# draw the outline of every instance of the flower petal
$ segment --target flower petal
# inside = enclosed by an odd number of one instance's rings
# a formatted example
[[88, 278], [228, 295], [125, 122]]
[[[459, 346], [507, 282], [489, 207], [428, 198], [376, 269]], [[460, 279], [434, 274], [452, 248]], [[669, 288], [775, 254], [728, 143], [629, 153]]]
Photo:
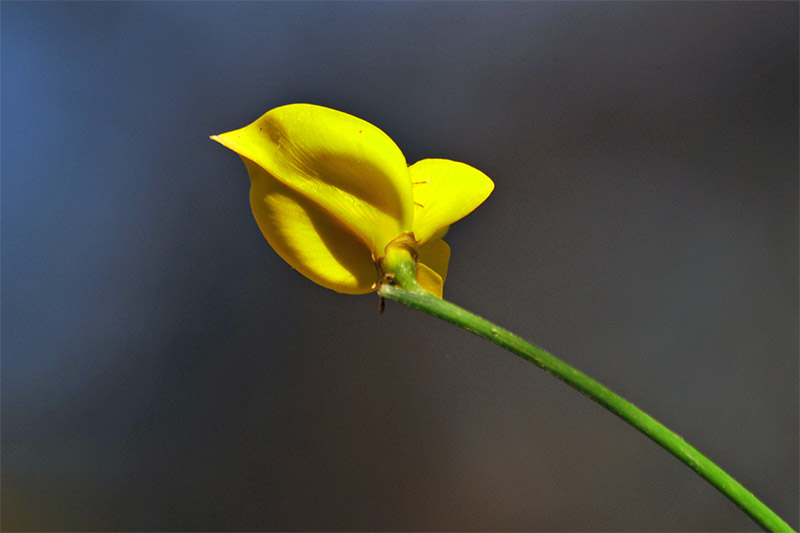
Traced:
[[243, 157], [251, 178], [250, 202], [254, 216], [264, 236], [279, 255], [294, 268], [305, 276], [318, 284], [341, 293], [360, 294], [371, 292], [377, 288], [378, 274], [370, 249], [363, 240], [340, 222], [303, 195], [272, 177], [259, 165]]
[[423, 263], [439, 274], [444, 282], [447, 276], [449, 260], [451, 252], [448, 244], [441, 239], [433, 239], [419, 249], [418, 258], [418, 263]]
[[244, 128], [212, 137], [217, 141], [258, 165], [285, 185], [312, 200], [361, 236], [378, 258], [391, 238], [410, 229], [413, 219], [413, 201], [406, 160], [396, 144], [380, 129], [356, 117], [324, 107], [307, 104], [293, 104], [275, 108]]
[[470, 213], [486, 199], [494, 188], [493, 181], [480, 171], [466, 164], [443, 159], [424, 159], [409, 167], [413, 188], [415, 208], [413, 231], [417, 240], [421, 245], [433, 238], [442, 236], [441, 230], [446, 231], [448, 226]]
[[429, 242], [419, 250], [418, 261], [416, 269], [416, 275], [417, 281], [424, 289], [441, 298], [443, 293], [443, 285], [446, 278], [450, 254], [450, 248], [442, 239], [436, 239]]
[[442, 298], [443, 294], [443, 281], [439, 274], [423, 263], [418, 263], [415, 272], [418, 284], [424, 289], [438, 298]]

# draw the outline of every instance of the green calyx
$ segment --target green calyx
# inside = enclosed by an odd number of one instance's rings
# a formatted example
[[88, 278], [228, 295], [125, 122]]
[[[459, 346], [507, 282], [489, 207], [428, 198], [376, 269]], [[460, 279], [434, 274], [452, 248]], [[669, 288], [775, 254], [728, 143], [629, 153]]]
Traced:
[[406, 232], [394, 238], [385, 248], [385, 255], [379, 259], [378, 264], [382, 274], [382, 285], [386, 284], [399, 287], [407, 291], [414, 293], [426, 291], [417, 283], [416, 272], [418, 253], [417, 243], [412, 232]]

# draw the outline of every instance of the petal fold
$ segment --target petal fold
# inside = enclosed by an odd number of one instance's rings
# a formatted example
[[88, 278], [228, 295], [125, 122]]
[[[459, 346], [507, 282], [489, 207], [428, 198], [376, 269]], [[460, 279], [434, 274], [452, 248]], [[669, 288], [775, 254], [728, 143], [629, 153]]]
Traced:
[[408, 168], [412, 182], [415, 207], [413, 231], [419, 243], [424, 244], [430, 240], [443, 235], [449, 225], [464, 217], [480, 205], [490, 194], [495, 186], [492, 180], [482, 172], [466, 164], [443, 159], [424, 159]]
[[361, 238], [308, 198], [269, 175], [261, 166], [243, 157], [252, 181], [250, 196], [251, 208], [259, 227], [269, 243], [284, 260], [305, 276], [318, 284], [341, 293], [362, 294], [374, 291], [377, 287], [378, 273], [372, 259], [371, 251]]
[[414, 214], [411, 186], [405, 158], [397, 146], [383, 131], [363, 120], [336, 110], [309, 104], [292, 104], [273, 109], [245, 128], [212, 137], [217, 141], [259, 166], [285, 186], [304, 196], [359, 235], [376, 255], [382, 252], [386, 244], [397, 235], [410, 229]]

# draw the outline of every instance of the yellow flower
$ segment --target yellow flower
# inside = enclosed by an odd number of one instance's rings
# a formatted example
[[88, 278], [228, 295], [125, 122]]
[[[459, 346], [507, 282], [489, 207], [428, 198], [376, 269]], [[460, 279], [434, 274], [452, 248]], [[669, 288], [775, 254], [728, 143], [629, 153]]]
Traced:
[[384, 278], [383, 261], [390, 243], [400, 243], [417, 259], [416, 274], [418, 284], [441, 298], [450, 252], [449, 247], [441, 238], [452, 223], [467, 215], [485, 200], [494, 188], [493, 182], [481, 172], [465, 164], [442, 159], [425, 159], [409, 167], [401, 151], [385, 133], [367, 122], [342, 112], [309, 104], [293, 104], [272, 109], [247, 127], [211, 137], [241, 156], [251, 179], [250, 202], [254, 216], [263, 234], [278, 254], [294, 268], [316, 283], [341, 293], [360, 294], [375, 291]]

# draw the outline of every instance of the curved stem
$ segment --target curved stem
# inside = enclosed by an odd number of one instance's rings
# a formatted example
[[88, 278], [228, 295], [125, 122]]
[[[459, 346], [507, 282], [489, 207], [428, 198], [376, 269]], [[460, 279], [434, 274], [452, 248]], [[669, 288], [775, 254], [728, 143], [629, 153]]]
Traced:
[[593, 379], [563, 362], [551, 354], [508, 331], [447, 301], [437, 298], [419, 287], [415, 281], [413, 263], [395, 265], [393, 283], [384, 283], [378, 292], [381, 297], [399, 302], [449, 322], [493, 342], [541, 368], [587, 396], [627, 422], [667, 450], [714, 486], [767, 531], [793, 531], [789, 525], [737, 481], [676, 434], [642, 410]]

